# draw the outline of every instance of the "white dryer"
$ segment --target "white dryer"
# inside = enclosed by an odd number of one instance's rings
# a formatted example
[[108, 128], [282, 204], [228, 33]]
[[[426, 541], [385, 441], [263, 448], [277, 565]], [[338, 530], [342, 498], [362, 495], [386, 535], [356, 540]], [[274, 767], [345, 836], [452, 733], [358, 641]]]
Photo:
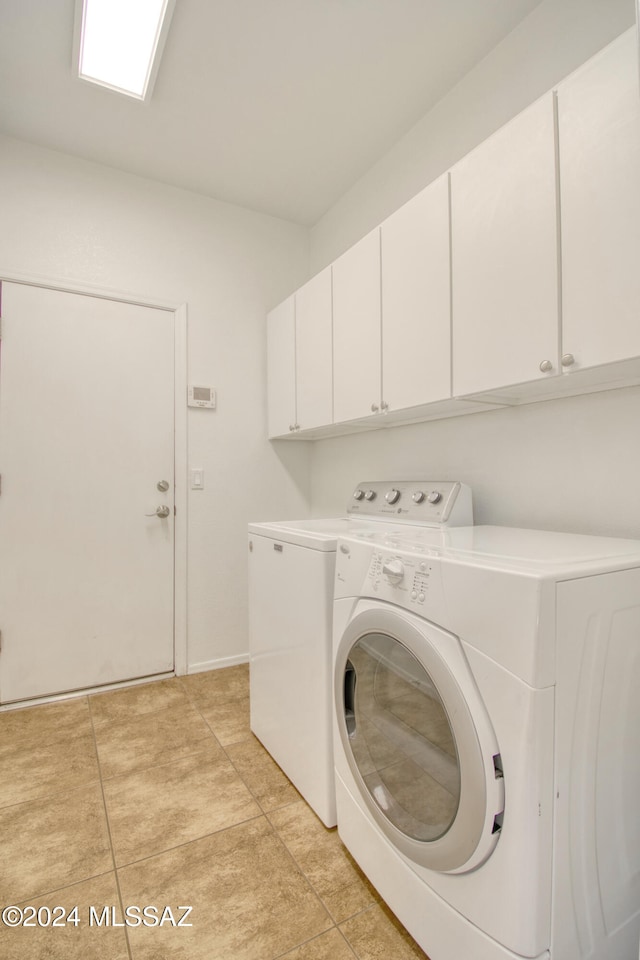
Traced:
[[334, 742], [338, 828], [341, 838], [381, 895], [432, 960], [544, 960], [636, 960], [640, 927], [640, 542], [484, 526], [437, 531], [415, 530], [340, 539], [337, 554], [334, 611]]
[[407, 523], [442, 528], [454, 524], [472, 524], [471, 491], [462, 483], [446, 481], [363, 482], [355, 489], [344, 517], [249, 524], [250, 721], [252, 730], [327, 827], [336, 825], [332, 724], [332, 664], [331, 651], [333, 588], [337, 537], [357, 531], [372, 534], [379, 530], [404, 529]]

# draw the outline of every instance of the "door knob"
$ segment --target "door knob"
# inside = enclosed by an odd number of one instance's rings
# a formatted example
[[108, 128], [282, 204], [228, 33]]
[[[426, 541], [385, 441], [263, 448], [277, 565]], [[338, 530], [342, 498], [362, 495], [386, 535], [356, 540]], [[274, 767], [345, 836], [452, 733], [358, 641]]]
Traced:
[[154, 513], [144, 515], [150, 517], [167, 518], [170, 514], [170, 507], [165, 505], [157, 507]]

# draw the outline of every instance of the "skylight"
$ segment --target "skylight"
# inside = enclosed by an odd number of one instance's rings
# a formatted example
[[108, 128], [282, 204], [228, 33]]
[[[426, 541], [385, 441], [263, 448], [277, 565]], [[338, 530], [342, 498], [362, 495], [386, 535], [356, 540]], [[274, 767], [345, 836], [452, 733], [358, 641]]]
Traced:
[[77, 62], [79, 66], [79, 77], [141, 100], [150, 95], [174, 5], [176, 0], [77, 0], [76, 34]]

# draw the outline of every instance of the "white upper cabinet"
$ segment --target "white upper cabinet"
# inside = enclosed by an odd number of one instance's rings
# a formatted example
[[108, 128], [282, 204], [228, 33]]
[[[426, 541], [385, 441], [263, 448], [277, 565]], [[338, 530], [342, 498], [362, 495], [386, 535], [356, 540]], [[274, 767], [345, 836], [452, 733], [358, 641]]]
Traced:
[[269, 315], [269, 436], [316, 436], [463, 413], [501, 403], [517, 403], [640, 383], [640, 98], [636, 34], [630, 29], [541, 99], [531, 105], [385, 221]]
[[268, 429], [269, 437], [280, 437], [332, 423], [332, 301], [331, 270], [329, 266], [268, 314], [267, 321]]
[[562, 243], [563, 354], [574, 356], [571, 372], [640, 355], [640, 98], [638, 86], [638, 58], [635, 31], [625, 33], [558, 87], [558, 102]]
[[294, 297], [291, 296], [267, 315], [267, 360], [268, 382], [268, 432], [270, 438], [292, 433], [296, 424], [295, 329], [295, 318]]
[[434, 182], [385, 221], [381, 225], [382, 308], [382, 401], [391, 412], [451, 397], [449, 179], [447, 173]]
[[338, 423], [368, 416], [379, 411], [381, 402], [380, 247], [380, 229], [376, 228], [335, 261], [333, 267], [334, 404], [334, 421]]
[[461, 161], [451, 170], [453, 313], [453, 391], [455, 396], [488, 391], [551, 376], [558, 373], [558, 277], [556, 171], [554, 96], [550, 93], [513, 119]]
[[332, 371], [332, 292], [331, 267], [327, 267], [295, 293], [297, 412], [296, 422], [301, 430], [327, 425], [333, 422]]

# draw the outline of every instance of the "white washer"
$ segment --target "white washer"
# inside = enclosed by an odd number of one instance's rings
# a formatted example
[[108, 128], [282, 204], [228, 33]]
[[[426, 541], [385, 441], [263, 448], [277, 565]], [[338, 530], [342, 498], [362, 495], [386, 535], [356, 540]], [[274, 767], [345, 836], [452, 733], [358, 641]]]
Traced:
[[363, 534], [384, 530], [403, 529], [408, 523], [439, 527], [472, 523], [471, 491], [464, 484], [447, 481], [364, 482], [355, 489], [345, 517], [340, 518], [249, 524], [250, 727], [327, 827], [336, 825], [332, 727], [332, 669], [331, 648], [333, 588], [337, 537], [358, 530]]
[[341, 538], [337, 555], [334, 612], [334, 738], [338, 827], [342, 840], [387, 903], [432, 960], [521, 960], [636, 960], [640, 927], [640, 695], [640, 542], [484, 526], [433, 531], [408, 529], [395, 535]]

